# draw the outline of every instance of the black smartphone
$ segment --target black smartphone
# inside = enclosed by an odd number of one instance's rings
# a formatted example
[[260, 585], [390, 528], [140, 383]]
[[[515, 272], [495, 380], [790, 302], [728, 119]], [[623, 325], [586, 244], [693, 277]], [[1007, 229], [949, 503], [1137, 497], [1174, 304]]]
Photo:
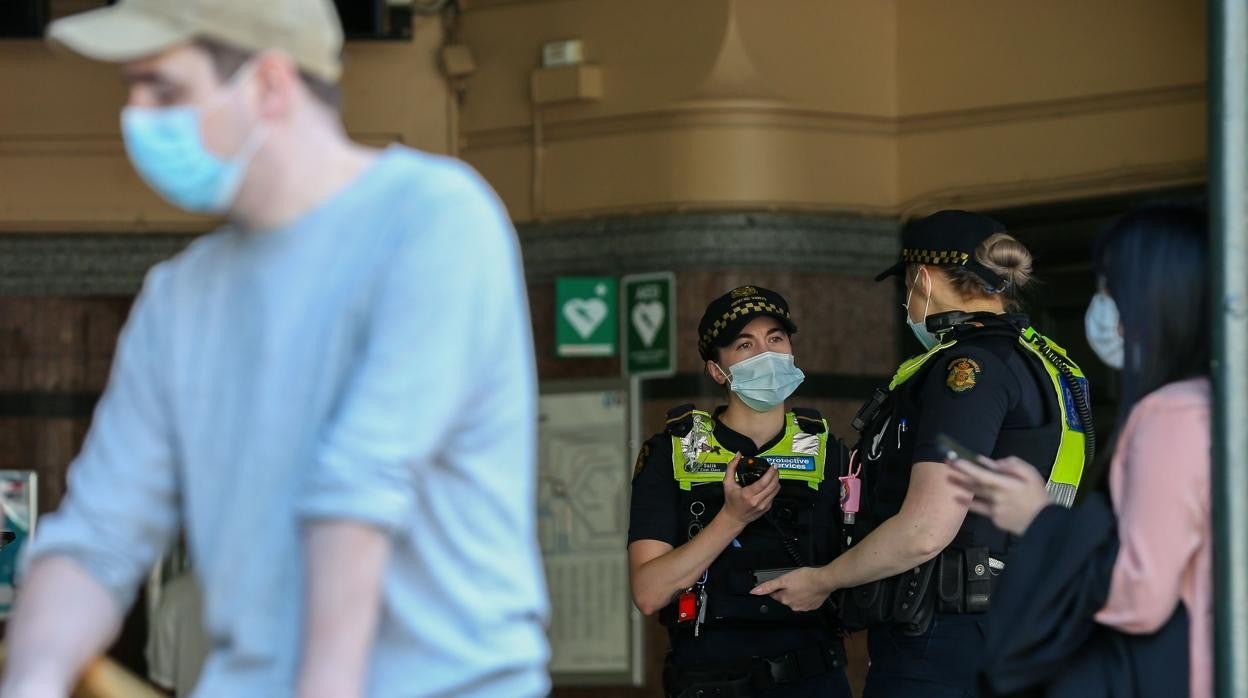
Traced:
[[754, 578], [754, 582], [755, 586], [779, 577], [790, 572], [798, 568], [774, 568], [770, 569], [756, 570], [752, 573]]
[[936, 436], [937, 445], [944, 452], [946, 461], [958, 459], [964, 460], [981, 467], [987, 467], [980, 461], [981, 455], [969, 449], [944, 433], [941, 433]]

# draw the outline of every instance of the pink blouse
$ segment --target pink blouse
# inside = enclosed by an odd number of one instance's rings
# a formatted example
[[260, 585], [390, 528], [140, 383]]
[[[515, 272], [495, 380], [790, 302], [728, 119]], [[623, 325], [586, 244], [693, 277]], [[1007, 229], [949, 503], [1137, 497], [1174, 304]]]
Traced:
[[1096, 621], [1127, 633], [1148, 634], [1162, 627], [1182, 600], [1189, 614], [1189, 655], [1191, 698], [1211, 698], [1213, 679], [1212, 546], [1210, 495], [1211, 449], [1211, 391], [1208, 379], [1200, 378], [1169, 384], [1143, 398], [1131, 412], [1110, 465], [1109, 484], [1119, 527], [1120, 549], [1113, 571], [1109, 597], [1104, 608], [1096, 615]]

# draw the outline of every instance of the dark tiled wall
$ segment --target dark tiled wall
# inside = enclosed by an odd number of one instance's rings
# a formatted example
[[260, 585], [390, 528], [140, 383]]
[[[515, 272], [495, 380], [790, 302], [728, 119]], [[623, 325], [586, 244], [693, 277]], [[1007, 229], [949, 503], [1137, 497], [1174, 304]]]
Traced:
[[132, 301], [127, 297], [60, 298], [50, 297], [0, 297], [0, 467], [11, 469], [32, 469], [39, 473], [40, 511], [52, 510], [63, 494], [66, 467], [78, 450], [89, 424], [91, 404], [105, 385], [116, 339]]

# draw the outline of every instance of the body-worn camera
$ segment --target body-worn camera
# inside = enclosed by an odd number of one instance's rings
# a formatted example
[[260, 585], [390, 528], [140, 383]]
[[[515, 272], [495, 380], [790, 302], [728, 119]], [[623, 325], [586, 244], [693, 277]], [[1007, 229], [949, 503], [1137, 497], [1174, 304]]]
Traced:
[[772, 467], [770, 463], [762, 456], [748, 457], [742, 459], [737, 466], [736, 475], [736, 481], [739, 486], [746, 487], [758, 481], [766, 472], [768, 468]]

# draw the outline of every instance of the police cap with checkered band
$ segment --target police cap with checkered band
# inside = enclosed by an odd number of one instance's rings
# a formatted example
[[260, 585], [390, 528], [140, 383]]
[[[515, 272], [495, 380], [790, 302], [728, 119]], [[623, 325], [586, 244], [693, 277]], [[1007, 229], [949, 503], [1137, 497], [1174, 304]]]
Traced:
[[982, 279], [989, 289], [1003, 289], [1006, 280], [976, 261], [975, 253], [980, 244], [993, 234], [1006, 232], [1005, 225], [985, 215], [959, 210], [943, 210], [925, 217], [910, 221], [903, 230], [900, 260], [877, 276], [876, 281], [904, 274], [907, 264], [925, 264], [939, 266], [962, 266]]
[[734, 340], [749, 322], [761, 316], [775, 317], [791, 335], [798, 330], [792, 319], [787, 301], [778, 293], [758, 286], [740, 286], [713, 300], [708, 306], [702, 317], [698, 327], [699, 351], [704, 360], [712, 360], [714, 348], [726, 346]]

